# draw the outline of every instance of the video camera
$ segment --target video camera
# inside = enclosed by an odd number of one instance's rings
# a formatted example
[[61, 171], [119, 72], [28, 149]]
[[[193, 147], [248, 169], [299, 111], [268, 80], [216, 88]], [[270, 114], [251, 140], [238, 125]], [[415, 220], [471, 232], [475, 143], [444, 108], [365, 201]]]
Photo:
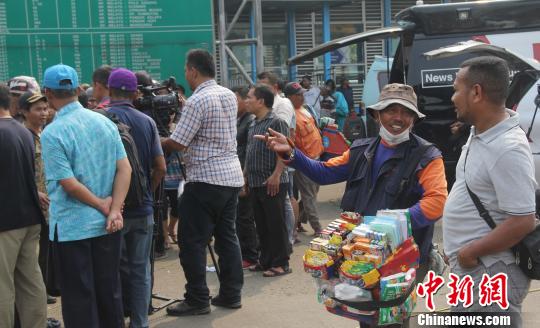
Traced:
[[142, 93], [142, 97], [137, 98], [134, 102], [134, 107], [150, 116], [156, 123], [160, 136], [168, 137], [170, 133], [168, 128], [170, 122], [176, 120], [180, 115], [183, 104], [183, 100], [176, 91], [177, 87], [176, 81], [174, 77], [170, 77], [165, 84], [156, 84], [149, 86], [138, 86], [138, 90]]

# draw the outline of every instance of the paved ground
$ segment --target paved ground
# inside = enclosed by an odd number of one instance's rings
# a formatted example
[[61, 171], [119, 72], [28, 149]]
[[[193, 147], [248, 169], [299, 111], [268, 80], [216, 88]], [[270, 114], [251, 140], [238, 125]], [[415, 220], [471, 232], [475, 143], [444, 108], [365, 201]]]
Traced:
[[[275, 278], [265, 278], [256, 273], [246, 272], [242, 303], [243, 307], [239, 310], [228, 310], [212, 307], [212, 313], [204, 316], [180, 318], [168, 317], [163, 309], [150, 317], [150, 326], [162, 328], [178, 327], [187, 328], [248, 328], [305, 327], [328, 328], [333, 327], [348, 328], [359, 327], [354, 321], [336, 316], [326, 312], [316, 299], [314, 282], [310, 276], [302, 271], [302, 255], [311, 238], [311, 232], [300, 235], [302, 243], [296, 246], [290, 262], [293, 270], [292, 274]], [[177, 257], [178, 249], [174, 248], [169, 251], [167, 258], [156, 261], [156, 283], [154, 291], [165, 296], [177, 298], [182, 297], [185, 280]], [[344, 184], [321, 188], [319, 195], [319, 208], [321, 217], [325, 224], [339, 214], [339, 198], [343, 194]], [[531, 288], [532, 291], [526, 299], [524, 306], [524, 327], [538, 327], [540, 322], [540, 314], [538, 310], [540, 303], [540, 292], [534, 291], [540, 288], [540, 282], [534, 282]], [[218, 292], [217, 277], [215, 273], [208, 272], [207, 279], [212, 296]], [[49, 315], [60, 319], [60, 304], [49, 306]], [[437, 309], [442, 309], [446, 307], [445, 296], [441, 294], [435, 297]], [[441, 243], [441, 227], [439, 222], [436, 231], [435, 241]], [[417, 306], [415, 311], [425, 311], [424, 303], [421, 299]], [[160, 304], [157, 300], [153, 304]], [[209, 258], [208, 264], [212, 265]]]

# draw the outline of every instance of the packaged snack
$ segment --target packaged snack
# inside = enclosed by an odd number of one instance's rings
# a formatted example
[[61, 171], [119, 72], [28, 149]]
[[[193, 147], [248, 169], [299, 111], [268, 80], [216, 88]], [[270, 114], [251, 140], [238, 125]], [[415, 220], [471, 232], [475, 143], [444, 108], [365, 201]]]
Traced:
[[[381, 308], [379, 311], [379, 325], [385, 325], [400, 324], [411, 315], [412, 312], [416, 303], [416, 295], [414, 290], [407, 298], [402, 305], [386, 308]], [[390, 284], [386, 285], [384, 290], [381, 288], [381, 300], [391, 300], [401, 296], [408, 290], [412, 282], [408, 283], [404, 283]]]
[[[365, 262], [348, 260], [344, 261], [340, 267], [339, 274], [341, 281], [348, 284], [361, 287], [369, 287], [372, 285], [367, 285], [362, 276], [375, 269], [373, 264]], [[377, 272], [375, 277], [375, 273], [367, 277], [368, 279], [368, 283], [373, 284], [378, 282], [379, 273]]]
[[417, 269], [419, 265], [419, 261], [420, 253], [418, 247], [415, 243], [412, 237], [410, 237], [397, 249], [395, 253], [385, 260], [384, 264], [379, 268], [379, 271], [383, 277], [392, 275], [398, 273], [403, 272], [407, 272], [411, 268]]
[[361, 223], [362, 219], [362, 217], [360, 214], [353, 212], [342, 212], [340, 216], [340, 218], [346, 221], [357, 225]]
[[376, 285], [379, 281], [380, 275], [377, 269], [373, 269], [370, 271], [362, 275], [362, 280], [364, 284], [363, 288], [370, 288]]
[[335, 274], [334, 262], [332, 258], [327, 254], [319, 251], [315, 251], [308, 249], [305, 253], [303, 259], [305, 272], [310, 273], [314, 278], [327, 279], [332, 278]]
[[409, 210], [407, 209], [401, 209], [391, 210], [388, 209], [384, 210], [380, 210], [377, 212], [377, 216], [381, 216], [394, 217], [400, 221], [403, 239], [407, 239], [408, 237], [412, 236], [412, 228]]
[[387, 284], [393, 284], [406, 282], [408, 283], [416, 278], [416, 271], [413, 267], [406, 272], [402, 272], [388, 276], [383, 276], [380, 280], [380, 286], [381, 290], [384, 290]]
[[396, 249], [401, 245], [404, 240], [401, 231], [401, 225], [397, 219], [390, 217], [375, 217], [375, 219], [368, 224], [369, 228], [375, 232], [385, 233], [388, 239], [388, 242], [393, 252]]
[[310, 243], [310, 249], [316, 251], [323, 251], [324, 247], [329, 244], [329, 240], [321, 238], [314, 238]]

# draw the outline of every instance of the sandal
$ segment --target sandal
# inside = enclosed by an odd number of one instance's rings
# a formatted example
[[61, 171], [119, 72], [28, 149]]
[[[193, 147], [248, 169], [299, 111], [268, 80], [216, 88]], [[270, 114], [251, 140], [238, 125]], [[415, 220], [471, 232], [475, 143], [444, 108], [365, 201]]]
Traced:
[[292, 269], [288, 267], [287, 268], [283, 268], [282, 267], [283, 271], [279, 271], [275, 268], [271, 268], [263, 273], [263, 277], [276, 277], [292, 273]]
[[264, 271], [264, 268], [258, 263], [256, 264], [255, 264], [249, 267], [248, 270], [252, 272], [257, 272]]
[[169, 233], [169, 236], [173, 243], [176, 244], [178, 243], [177, 236], [177, 235], [173, 233]]

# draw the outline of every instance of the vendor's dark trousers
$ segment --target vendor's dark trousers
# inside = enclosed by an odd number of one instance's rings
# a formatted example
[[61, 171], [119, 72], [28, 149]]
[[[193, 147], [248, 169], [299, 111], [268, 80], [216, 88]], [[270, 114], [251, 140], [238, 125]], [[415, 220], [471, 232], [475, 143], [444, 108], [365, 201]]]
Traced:
[[209, 302], [209, 290], [206, 283], [207, 246], [212, 236], [214, 236], [214, 247], [219, 258], [218, 263], [220, 271], [220, 288], [219, 293], [225, 300], [233, 302], [240, 301], [243, 282], [243, 274], [240, 249], [235, 227], [237, 202], [240, 188], [220, 186], [203, 183], [187, 183], [179, 203], [179, 215], [181, 219], [178, 226], [178, 231], [180, 254], [180, 260], [187, 282], [185, 286], [186, 291], [184, 295], [186, 301], [189, 305], [199, 307], [207, 306]]
[[258, 260], [257, 243], [257, 235], [253, 213], [252, 205], [249, 196], [244, 197], [239, 197], [237, 211], [236, 228], [241, 250], [242, 258], [244, 260], [254, 263]]
[[121, 231], [115, 233], [93, 238], [76, 241], [56, 242], [58, 263], [57, 267], [60, 277], [60, 284], [62, 296], [62, 314], [65, 327], [90, 328], [98, 327], [103, 328], [107, 327], [114, 328], [124, 327], [121, 288], [119, 272], [121, 249]]
[[288, 267], [289, 263], [289, 254], [288, 247], [289, 243], [285, 219], [285, 215], [284, 205], [288, 187], [287, 184], [280, 184], [279, 193], [273, 197], [268, 195], [266, 187], [251, 188], [250, 192], [258, 236], [260, 244], [260, 255], [259, 262], [264, 269], [268, 269], [274, 267]]

